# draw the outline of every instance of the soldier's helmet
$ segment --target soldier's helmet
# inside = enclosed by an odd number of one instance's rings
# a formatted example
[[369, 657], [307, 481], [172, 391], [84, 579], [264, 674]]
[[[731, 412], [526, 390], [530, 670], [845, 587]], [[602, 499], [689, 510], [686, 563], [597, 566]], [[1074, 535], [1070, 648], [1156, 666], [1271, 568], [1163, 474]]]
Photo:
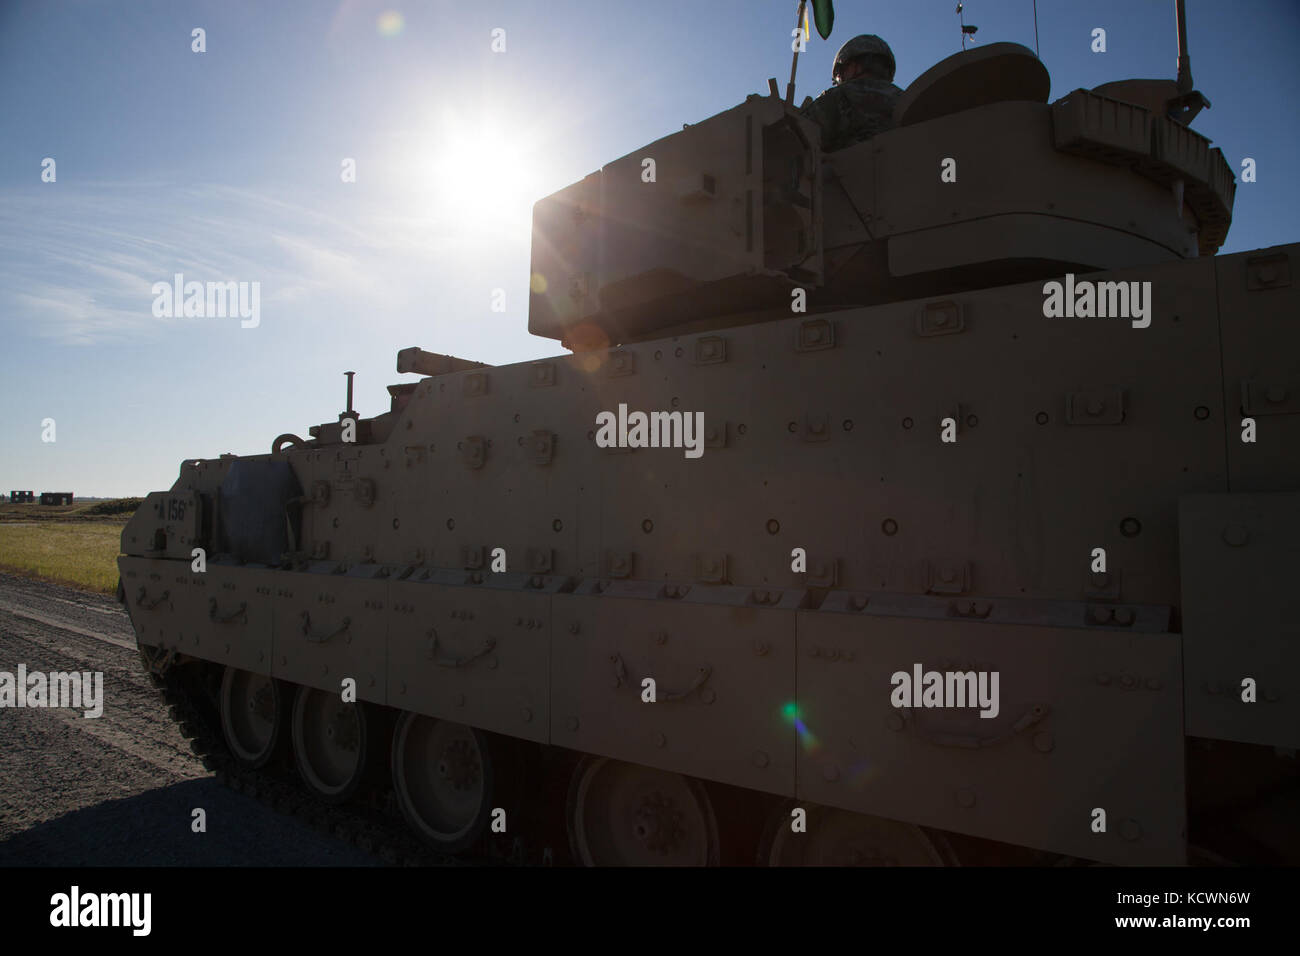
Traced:
[[856, 60], [864, 60], [868, 73], [881, 78], [888, 82], [892, 82], [896, 68], [895, 60], [889, 45], [877, 35], [859, 35], [847, 41], [837, 52], [833, 67], [833, 82], [838, 85], [843, 68], [850, 62]]

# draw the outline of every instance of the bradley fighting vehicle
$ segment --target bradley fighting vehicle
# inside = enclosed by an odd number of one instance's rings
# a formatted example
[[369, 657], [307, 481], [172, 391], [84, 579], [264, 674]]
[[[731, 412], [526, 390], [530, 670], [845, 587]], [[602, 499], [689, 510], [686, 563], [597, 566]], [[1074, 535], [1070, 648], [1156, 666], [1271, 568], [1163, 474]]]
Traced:
[[424, 840], [449, 852], [473, 851], [530, 818], [579, 864], [706, 863], [728, 858], [777, 863], [932, 863], [1084, 860], [1133, 864], [1294, 860], [1295, 748], [1300, 742], [1296, 577], [1300, 572], [1300, 289], [1293, 277], [1300, 244], [1216, 257], [1229, 227], [1236, 182], [1223, 154], [1187, 124], [1205, 100], [1181, 80], [1126, 80], [1048, 100], [1049, 73], [1029, 49], [1002, 42], [944, 59], [905, 90], [888, 132], [825, 154], [815, 125], [773, 91], [652, 143], [535, 205], [529, 328], [573, 353], [499, 368], [412, 348], [399, 353], [389, 412], [365, 419], [349, 408], [302, 438], [281, 434], [263, 455], [186, 460], [171, 490], [151, 494], [122, 535], [121, 587], [146, 663], [186, 714], [207, 714], [232, 762], [292, 775], [325, 802], [384, 788]]

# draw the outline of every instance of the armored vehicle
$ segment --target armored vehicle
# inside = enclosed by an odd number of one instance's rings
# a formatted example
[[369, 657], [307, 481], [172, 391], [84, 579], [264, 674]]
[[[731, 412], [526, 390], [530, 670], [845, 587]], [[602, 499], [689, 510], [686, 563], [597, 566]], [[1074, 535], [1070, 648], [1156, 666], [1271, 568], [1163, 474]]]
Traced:
[[1299, 727], [1295, 581], [1300, 533], [1300, 297], [1291, 275], [1299, 244], [1221, 256], [1236, 185], [1225, 156], [1187, 124], [1205, 101], [1183, 81], [1126, 80], [1048, 100], [1049, 74], [1031, 50], [999, 42], [944, 59], [905, 89], [889, 130], [834, 152], [822, 152], [816, 124], [773, 90], [648, 145], [535, 204], [529, 329], [572, 350], [556, 358], [497, 367], [413, 348], [399, 352], [389, 411], [365, 419], [348, 406], [335, 420], [275, 438], [266, 454], [185, 460], [171, 489], [151, 494], [122, 534], [121, 589], [144, 659], [190, 731], [208, 719], [230, 761], [246, 768], [296, 767], [306, 792], [336, 804], [384, 789], [422, 839], [448, 853], [471, 852], [534, 821], [554, 859], [586, 864], [1074, 862], [1290, 861]]

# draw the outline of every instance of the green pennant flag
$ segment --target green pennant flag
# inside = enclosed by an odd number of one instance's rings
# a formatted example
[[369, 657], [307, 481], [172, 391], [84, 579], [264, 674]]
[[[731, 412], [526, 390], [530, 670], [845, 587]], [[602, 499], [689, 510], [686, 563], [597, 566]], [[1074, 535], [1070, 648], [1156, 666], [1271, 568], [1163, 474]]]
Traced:
[[832, 0], [812, 0], [814, 22], [818, 33], [824, 39], [828, 39], [833, 27], [834, 13]]

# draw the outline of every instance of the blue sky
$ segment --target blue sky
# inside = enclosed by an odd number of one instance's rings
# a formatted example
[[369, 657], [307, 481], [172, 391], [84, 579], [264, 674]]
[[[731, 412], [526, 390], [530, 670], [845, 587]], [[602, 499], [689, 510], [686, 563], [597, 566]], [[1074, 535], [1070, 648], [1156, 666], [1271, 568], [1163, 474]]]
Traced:
[[[734, 105], [788, 75], [795, 0], [549, 0], [545, 3], [279, 0], [275, 3], [6, 0], [0, 4], [0, 336], [0, 489], [71, 490], [87, 495], [137, 495], [170, 486], [182, 458], [264, 452], [275, 435], [335, 418], [344, 401], [344, 369], [358, 372], [356, 406], [365, 416], [385, 411], [394, 368], [396, 350], [413, 345], [500, 365], [563, 351], [526, 331], [531, 202], [662, 136]], [[1193, 125], [1222, 148], [1239, 175], [1242, 156], [1257, 159], [1259, 182], [1238, 188], [1229, 253], [1300, 239], [1300, 187], [1297, 182], [1300, 2], [1188, 0], [1189, 44], [1196, 84], [1214, 103]], [[1040, 54], [1052, 75], [1052, 97], [1119, 78], [1174, 76], [1176, 52], [1172, 0], [1039, 1]], [[893, 46], [901, 87], [960, 46], [954, 0], [839, 0], [832, 39], [813, 38], [800, 64], [797, 102], [827, 86], [834, 51], [856, 32], [877, 32]], [[243, 330], [237, 319], [155, 319], [151, 286], [180, 272], [196, 280], [259, 281], [261, 325]], [[978, 41], [1035, 44], [1031, 0], [968, 0], [965, 20], [979, 26]], [[1107, 53], [1091, 53], [1091, 30], [1107, 29]], [[357, 182], [339, 181], [343, 158], [356, 159]], [[57, 162], [57, 182], [40, 181], [45, 156]], [[40, 441], [44, 418], [56, 419], [57, 442]], [[194, 27], [206, 30], [206, 53], [190, 51]], [[492, 53], [492, 29], [505, 29], [505, 53]], [[505, 290], [505, 312], [491, 311], [492, 290]]]

